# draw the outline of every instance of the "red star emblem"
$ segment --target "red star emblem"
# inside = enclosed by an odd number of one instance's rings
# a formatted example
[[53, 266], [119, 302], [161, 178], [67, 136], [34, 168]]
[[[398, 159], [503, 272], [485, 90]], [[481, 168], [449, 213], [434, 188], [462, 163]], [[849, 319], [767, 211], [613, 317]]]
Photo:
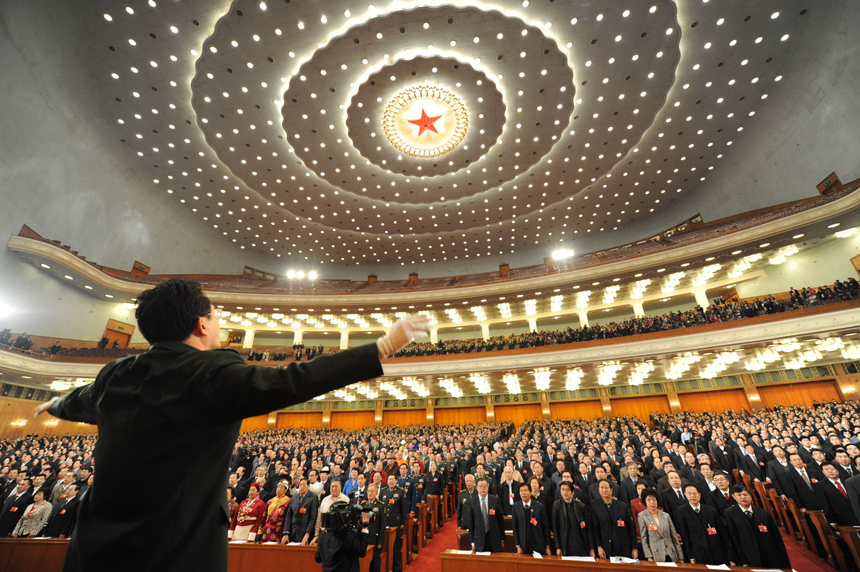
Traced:
[[433, 124], [443, 116], [429, 117], [424, 109], [422, 108], [421, 118], [414, 120], [408, 120], [409, 123], [419, 126], [419, 131], [418, 136], [420, 136], [427, 130], [431, 130], [438, 135], [438, 131]]

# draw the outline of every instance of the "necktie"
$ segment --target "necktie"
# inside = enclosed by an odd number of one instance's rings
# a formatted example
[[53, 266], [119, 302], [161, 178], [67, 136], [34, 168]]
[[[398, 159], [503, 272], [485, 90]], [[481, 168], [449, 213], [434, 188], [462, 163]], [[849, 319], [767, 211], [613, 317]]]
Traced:
[[839, 481], [836, 481], [836, 485], [840, 493], [841, 493], [847, 500], [848, 496], [845, 490], [842, 485]]
[[802, 469], [801, 474], [807, 486], [811, 489], [811, 483], [809, 478], [804, 469], [803, 471]]
[[681, 491], [679, 490], [678, 489], [677, 494], [678, 498], [683, 502], [684, 501], [684, 497]]
[[750, 519], [751, 521], [753, 518], [753, 514], [751, 510], [745, 510], [744, 512], [746, 517]]
[[728, 492], [724, 492], [725, 499], [728, 501], [729, 499], [729, 494]]
[[695, 507], [697, 508], [694, 508], [695, 513], [698, 514], [699, 514], [700, 510], [699, 507]]
[[484, 525], [484, 532], [488, 534], [489, 528], [489, 518], [486, 500], [486, 497], [482, 497], [481, 502], [482, 506], [482, 510]]

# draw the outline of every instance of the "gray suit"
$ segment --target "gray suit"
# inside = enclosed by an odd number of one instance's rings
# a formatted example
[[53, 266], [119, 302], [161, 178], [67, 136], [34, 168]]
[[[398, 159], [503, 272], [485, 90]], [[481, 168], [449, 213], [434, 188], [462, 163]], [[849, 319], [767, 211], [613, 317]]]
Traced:
[[[683, 562], [683, 554], [674, 525], [668, 514], [662, 511], [658, 511], [658, 519], [655, 520], [647, 509], [638, 515], [638, 523], [644, 558], [650, 558], [657, 562], [665, 562], [667, 554], [673, 562]], [[649, 530], [649, 524], [652, 528], [656, 524], [657, 530]]]

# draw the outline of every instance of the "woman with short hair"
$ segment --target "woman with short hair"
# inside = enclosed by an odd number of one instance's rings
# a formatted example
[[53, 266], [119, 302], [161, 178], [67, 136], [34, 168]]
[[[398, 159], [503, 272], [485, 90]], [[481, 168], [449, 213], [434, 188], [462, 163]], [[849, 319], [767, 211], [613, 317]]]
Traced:
[[642, 492], [641, 499], [647, 508], [638, 515], [638, 524], [643, 551], [643, 555], [651, 562], [678, 562], [683, 561], [683, 553], [674, 524], [667, 513], [659, 509], [659, 497], [657, 491], [651, 487]]
[[45, 501], [45, 494], [44, 490], [40, 490], [35, 493], [33, 503], [28, 506], [21, 517], [12, 533], [12, 538], [23, 537], [34, 537], [45, 527], [50, 516], [53, 508], [51, 504]]

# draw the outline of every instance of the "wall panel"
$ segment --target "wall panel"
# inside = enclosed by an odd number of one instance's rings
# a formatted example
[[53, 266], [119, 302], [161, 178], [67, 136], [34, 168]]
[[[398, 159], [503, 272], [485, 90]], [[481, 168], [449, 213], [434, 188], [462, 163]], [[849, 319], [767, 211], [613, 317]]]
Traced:
[[792, 406], [790, 405], [810, 406], [815, 399], [820, 403], [834, 399], [842, 401], [833, 381], [818, 381], [774, 386], [756, 386], [764, 407], [771, 407], [775, 405]]
[[382, 425], [387, 426], [394, 426], [405, 427], [411, 425], [425, 425], [427, 420], [427, 413], [425, 409], [418, 409], [414, 410], [389, 410], [383, 411]]
[[322, 428], [322, 412], [297, 412], [295, 413], [277, 413], [276, 428], [300, 428], [304, 427], [313, 428]]
[[340, 412], [332, 412], [331, 417], [331, 428], [336, 429], [346, 429], [344, 430], [360, 429], [366, 427], [373, 427], [375, 424], [375, 415], [374, 411], [342, 411]]
[[658, 395], [654, 396], [643, 396], [632, 398], [628, 398], [612, 399], [610, 402], [614, 416], [628, 415], [638, 417], [646, 423], [650, 423], [650, 414], [653, 412], [662, 412], [669, 413], [671, 412], [668, 399], [665, 395]]
[[244, 419], [240, 428], [240, 432], [245, 432], [259, 430], [264, 430], [268, 428], [268, 414], [262, 415]]
[[718, 413], [731, 409], [738, 413], [743, 409], [750, 411], [751, 409], [743, 389], [733, 389], [721, 391], [713, 391], [679, 394], [679, 400], [682, 410], [696, 412], [714, 411]]
[[[45, 414], [37, 418], [33, 417], [35, 408], [43, 402], [10, 398], [0, 398], [0, 439], [14, 439], [28, 434], [49, 435], [66, 435], [93, 434], [97, 433], [97, 426], [75, 422], [62, 420], [56, 425], [49, 425], [45, 423], [57, 421], [55, 417]], [[24, 426], [12, 426], [12, 422], [27, 421]]]
[[494, 417], [496, 422], [512, 422], [517, 427], [525, 421], [532, 420], [543, 421], [542, 411], [540, 404], [520, 404], [516, 405], [498, 406], [494, 407]]
[[435, 423], [439, 425], [460, 424], [478, 424], [486, 422], [486, 407], [474, 407], [472, 408], [447, 408], [434, 410], [434, 415]]
[[550, 414], [552, 419], [576, 419], [591, 420], [602, 416], [603, 412], [602, 405], [598, 399], [591, 401], [568, 402], [556, 403], [550, 403]]

